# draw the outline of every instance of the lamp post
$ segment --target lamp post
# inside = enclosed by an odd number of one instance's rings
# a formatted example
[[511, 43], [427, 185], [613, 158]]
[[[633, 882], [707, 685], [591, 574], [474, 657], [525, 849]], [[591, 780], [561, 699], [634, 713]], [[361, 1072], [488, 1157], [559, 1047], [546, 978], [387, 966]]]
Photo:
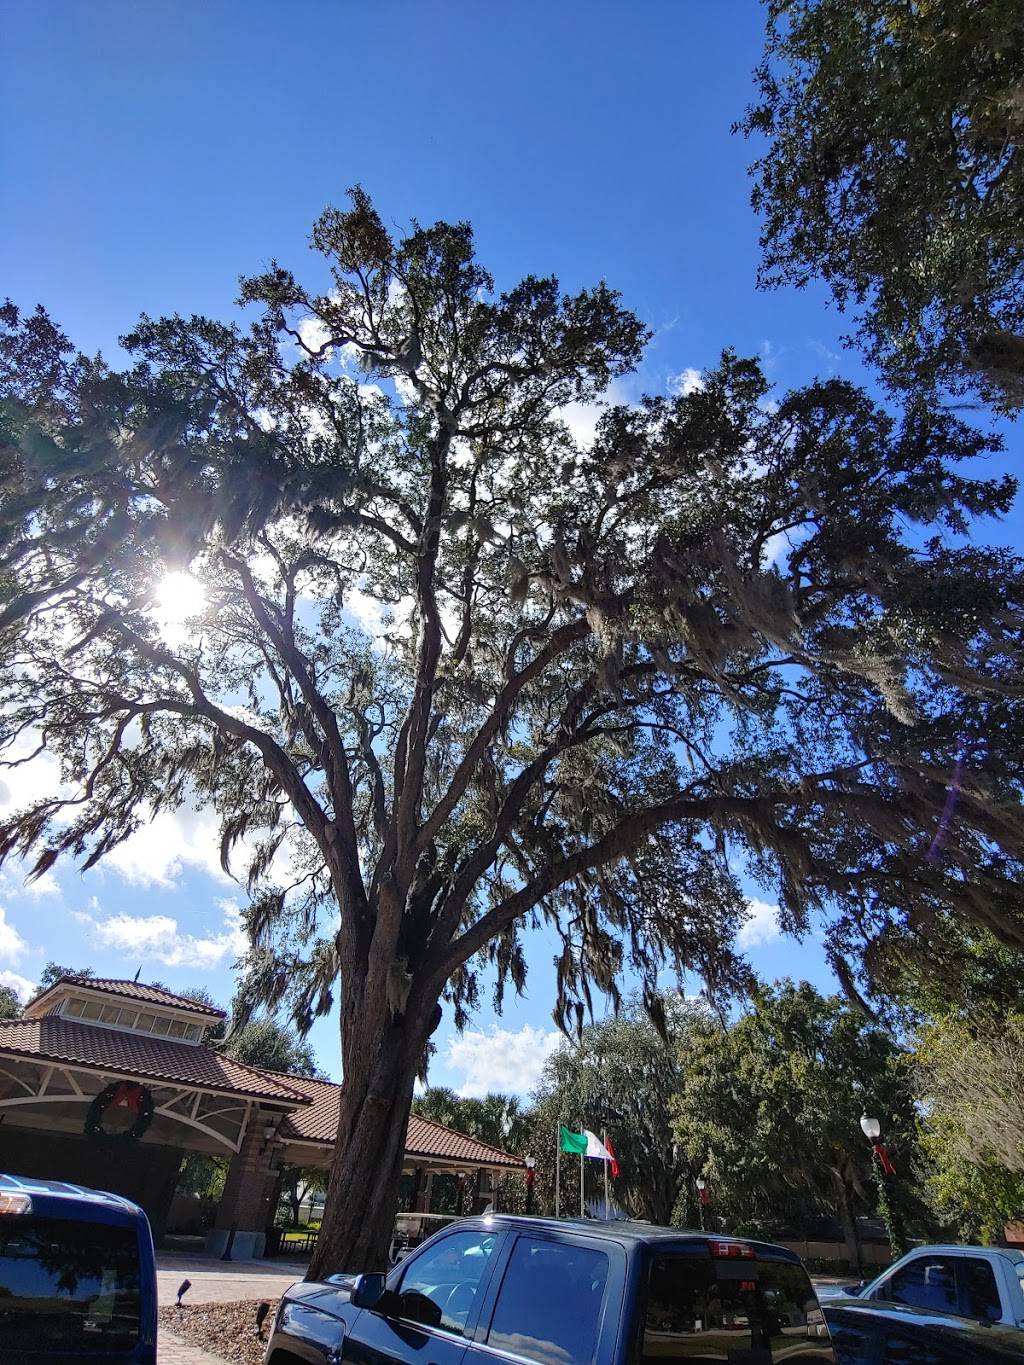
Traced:
[[531, 1156], [525, 1156], [524, 1161], [526, 1169], [525, 1183], [526, 1187], [526, 1214], [531, 1215], [533, 1207], [534, 1186], [536, 1175], [536, 1159]]
[[695, 1181], [695, 1185], [697, 1193], [699, 1225], [702, 1232], [705, 1228], [705, 1207], [708, 1201], [709, 1197], [707, 1193], [707, 1185], [703, 1177], [698, 1176]]
[[896, 1170], [881, 1135], [881, 1124], [877, 1118], [864, 1112], [860, 1120], [860, 1126], [872, 1149], [872, 1172], [877, 1190], [878, 1211], [886, 1229], [892, 1255], [895, 1260], [906, 1252], [906, 1237], [902, 1218], [891, 1197], [889, 1178], [895, 1176]]

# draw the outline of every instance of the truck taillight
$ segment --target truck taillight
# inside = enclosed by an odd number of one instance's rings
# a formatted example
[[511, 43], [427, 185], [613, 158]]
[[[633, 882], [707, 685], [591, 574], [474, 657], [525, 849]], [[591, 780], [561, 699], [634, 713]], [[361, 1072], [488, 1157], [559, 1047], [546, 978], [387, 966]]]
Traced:
[[708, 1243], [710, 1254], [715, 1257], [728, 1258], [756, 1259], [756, 1254], [753, 1247], [741, 1242], [735, 1241], [713, 1240]]
[[25, 1193], [0, 1192], [0, 1215], [25, 1215], [32, 1213], [32, 1204], [31, 1197]]

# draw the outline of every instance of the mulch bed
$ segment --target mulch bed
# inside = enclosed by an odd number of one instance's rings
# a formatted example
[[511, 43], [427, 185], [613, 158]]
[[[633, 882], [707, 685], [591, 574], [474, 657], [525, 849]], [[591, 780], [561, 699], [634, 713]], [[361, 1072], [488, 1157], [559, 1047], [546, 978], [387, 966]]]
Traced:
[[[248, 1299], [233, 1302], [161, 1307], [159, 1311], [159, 1327], [233, 1365], [262, 1365], [266, 1343], [277, 1299]], [[263, 1335], [257, 1336], [255, 1326], [255, 1311], [261, 1302], [269, 1302], [270, 1308], [262, 1329]]]

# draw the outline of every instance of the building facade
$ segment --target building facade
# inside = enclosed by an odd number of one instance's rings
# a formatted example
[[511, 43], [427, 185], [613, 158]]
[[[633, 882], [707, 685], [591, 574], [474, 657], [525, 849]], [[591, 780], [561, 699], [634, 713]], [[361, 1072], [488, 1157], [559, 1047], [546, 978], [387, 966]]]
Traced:
[[[121, 1193], [145, 1207], [158, 1240], [163, 1233], [184, 1155], [190, 1151], [229, 1158], [227, 1180], [207, 1242], [209, 1252], [243, 1258], [261, 1255], [276, 1210], [282, 1166], [330, 1166], [341, 1088], [333, 1083], [260, 1070], [231, 1059], [204, 1041], [207, 1031], [223, 1019], [222, 1012], [157, 987], [130, 981], [65, 976], [35, 998], [17, 1020], [0, 1021], [0, 1171], [73, 1182]], [[435, 1173], [471, 1177], [478, 1196], [485, 1195], [499, 1175], [524, 1171], [520, 1158], [413, 1115], [407, 1129], [405, 1172], [413, 1176], [416, 1208], [429, 1211], [430, 1187]]]

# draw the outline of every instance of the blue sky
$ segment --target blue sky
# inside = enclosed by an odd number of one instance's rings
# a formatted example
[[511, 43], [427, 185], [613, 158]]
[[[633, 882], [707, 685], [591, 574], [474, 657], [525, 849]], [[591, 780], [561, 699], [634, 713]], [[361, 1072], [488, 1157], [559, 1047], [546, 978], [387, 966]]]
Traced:
[[[306, 239], [313, 218], [356, 181], [366, 186], [387, 221], [470, 219], [483, 259], [503, 287], [529, 272], [558, 274], [568, 289], [605, 277], [656, 332], [642, 369], [620, 392], [662, 391], [674, 376], [712, 364], [724, 344], [764, 358], [770, 377], [784, 386], [834, 372], [870, 382], [855, 354], [841, 348], [842, 322], [820, 289], [756, 293], [757, 234], [744, 167], [753, 153], [729, 128], [751, 97], [750, 72], [760, 53], [762, 14], [756, 0], [654, 0], [638, 5], [566, 0], [561, 4], [389, 3], [156, 0], [6, 0], [4, 79], [0, 93], [0, 172], [7, 190], [0, 228], [3, 290], [24, 306], [44, 302], [81, 348], [117, 358], [116, 339], [142, 312], [231, 313], [238, 275], [259, 270], [274, 256], [308, 274]], [[227, 1002], [242, 894], [218, 870], [212, 827], [206, 818], [184, 815], [142, 832], [114, 863], [85, 876], [60, 866], [29, 894], [12, 869], [0, 877], [0, 971], [32, 981], [47, 958], [94, 966], [101, 974], [158, 977], [174, 987], [200, 983]], [[431, 1079], [461, 1088], [528, 1088], [551, 1041], [552, 944], [537, 936], [526, 1000], [509, 1002], [503, 1021], [483, 1009], [471, 1033], [460, 1041], [444, 1023]], [[766, 903], [752, 921], [751, 961], [764, 977], [792, 974], [828, 983], [818, 944], [779, 939]], [[337, 1027], [323, 1020], [312, 1034], [322, 1066], [337, 1075]], [[986, 537], [1006, 544], [1024, 542], [1019, 509]], [[1010, 446], [1010, 468], [1020, 465], [1020, 436]]]

